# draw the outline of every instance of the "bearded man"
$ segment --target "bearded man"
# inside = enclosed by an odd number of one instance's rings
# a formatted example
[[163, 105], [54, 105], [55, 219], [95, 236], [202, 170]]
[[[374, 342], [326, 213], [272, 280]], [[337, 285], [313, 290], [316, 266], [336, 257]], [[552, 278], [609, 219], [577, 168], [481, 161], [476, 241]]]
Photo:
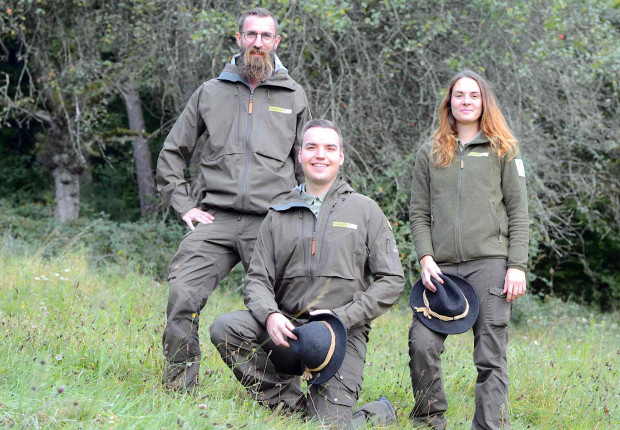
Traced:
[[[303, 173], [296, 159], [303, 125], [311, 116], [304, 90], [290, 77], [275, 53], [280, 40], [277, 21], [268, 9], [254, 8], [244, 13], [239, 20], [239, 30], [235, 35], [240, 51], [216, 78], [203, 83], [194, 93], [170, 132], [159, 155], [157, 167], [157, 185], [165, 203], [172, 206], [189, 228], [170, 264], [169, 274], [170, 288], [167, 309], [167, 321], [163, 336], [163, 347], [166, 363], [162, 380], [165, 388], [177, 391], [195, 390], [198, 383], [200, 352], [198, 331], [200, 314], [213, 290], [240, 260], [247, 271], [260, 226], [271, 204], [288, 194], [292, 188], [303, 181]], [[202, 176], [201, 201], [198, 208], [189, 192], [190, 187], [184, 172], [199, 139], [204, 133], [207, 137], [200, 156], [200, 172]]]

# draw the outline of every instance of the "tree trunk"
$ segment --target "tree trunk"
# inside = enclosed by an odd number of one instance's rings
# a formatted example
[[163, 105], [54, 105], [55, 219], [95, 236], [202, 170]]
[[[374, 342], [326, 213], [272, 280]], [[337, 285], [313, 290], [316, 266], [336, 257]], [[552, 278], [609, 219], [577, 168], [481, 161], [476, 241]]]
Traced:
[[[136, 135], [133, 140], [133, 156], [135, 164], [139, 195], [141, 212], [143, 216], [156, 213], [157, 209], [157, 197], [150, 154], [147, 141], [142, 135]], [[128, 116], [130, 129], [133, 131], [143, 133], [145, 130], [145, 125], [139, 92], [135, 84], [131, 84], [122, 90], [122, 95]]]
[[80, 197], [80, 188], [79, 173], [72, 171], [65, 166], [59, 165], [51, 172], [54, 179], [55, 187], [55, 202], [54, 215], [56, 220], [63, 222], [77, 219], [79, 215]]

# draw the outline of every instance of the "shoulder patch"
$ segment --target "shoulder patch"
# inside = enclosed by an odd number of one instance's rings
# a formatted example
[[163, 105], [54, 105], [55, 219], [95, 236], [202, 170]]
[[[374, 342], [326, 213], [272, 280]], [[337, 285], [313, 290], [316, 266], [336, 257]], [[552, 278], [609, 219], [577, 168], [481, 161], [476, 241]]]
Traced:
[[516, 159], [514, 160], [517, 168], [518, 174], [521, 177], [525, 177], [525, 173], [523, 161], [520, 159]]

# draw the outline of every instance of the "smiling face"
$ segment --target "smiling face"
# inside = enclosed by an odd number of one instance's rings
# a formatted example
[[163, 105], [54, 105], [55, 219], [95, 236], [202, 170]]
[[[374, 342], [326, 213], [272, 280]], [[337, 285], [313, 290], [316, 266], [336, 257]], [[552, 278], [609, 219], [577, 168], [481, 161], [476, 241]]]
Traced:
[[316, 127], [312, 127], [305, 132], [302, 145], [299, 152], [299, 160], [305, 175], [307, 186], [314, 189], [319, 188], [326, 191], [337, 178], [340, 166], [344, 163], [344, 156], [338, 134], [335, 130], [327, 128]]
[[474, 79], [468, 78], [460, 78], [455, 84], [452, 89], [451, 100], [451, 112], [457, 123], [463, 125], [467, 124], [478, 123], [481, 116], [483, 107], [482, 94], [479, 85]]

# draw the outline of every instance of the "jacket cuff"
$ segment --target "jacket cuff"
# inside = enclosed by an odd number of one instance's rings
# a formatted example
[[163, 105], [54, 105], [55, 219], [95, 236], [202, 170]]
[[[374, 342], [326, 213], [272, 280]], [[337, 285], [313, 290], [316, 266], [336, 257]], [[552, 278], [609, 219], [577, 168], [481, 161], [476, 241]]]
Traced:
[[188, 199], [187, 201], [183, 200], [185, 201], [174, 202], [173, 206], [174, 210], [178, 213], [179, 218], [181, 218], [190, 210], [196, 208], [194, 202]]
[[341, 320], [347, 331], [350, 330], [350, 321], [343, 308], [342, 307], [335, 309], [331, 310], [332, 313]]
[[435, 259], [434, 254], [432, 249], [428, 250], [425, 250], [427, 251], [422, 250], [418, 253], [417, 249], [416, 252], [416, 258], [419, 263], [423, 257], [431, 255], [430, 256], [434, 259], [433, 260]]
[[514, 268], [524, 271], [522, 272], [527, 272], [527, 266], [522, 264], [516, 263], [508, 263], [507, 267], [510, 268]]
[[254, 309], [256, 310], [251, 310], [251, 312], [256, 320], [260, 322], [262, 325], [266, 327], [266, 321], [269, 315], [273, 313], [282, 313], [277, 309], [262, 309], [258, 310]]

